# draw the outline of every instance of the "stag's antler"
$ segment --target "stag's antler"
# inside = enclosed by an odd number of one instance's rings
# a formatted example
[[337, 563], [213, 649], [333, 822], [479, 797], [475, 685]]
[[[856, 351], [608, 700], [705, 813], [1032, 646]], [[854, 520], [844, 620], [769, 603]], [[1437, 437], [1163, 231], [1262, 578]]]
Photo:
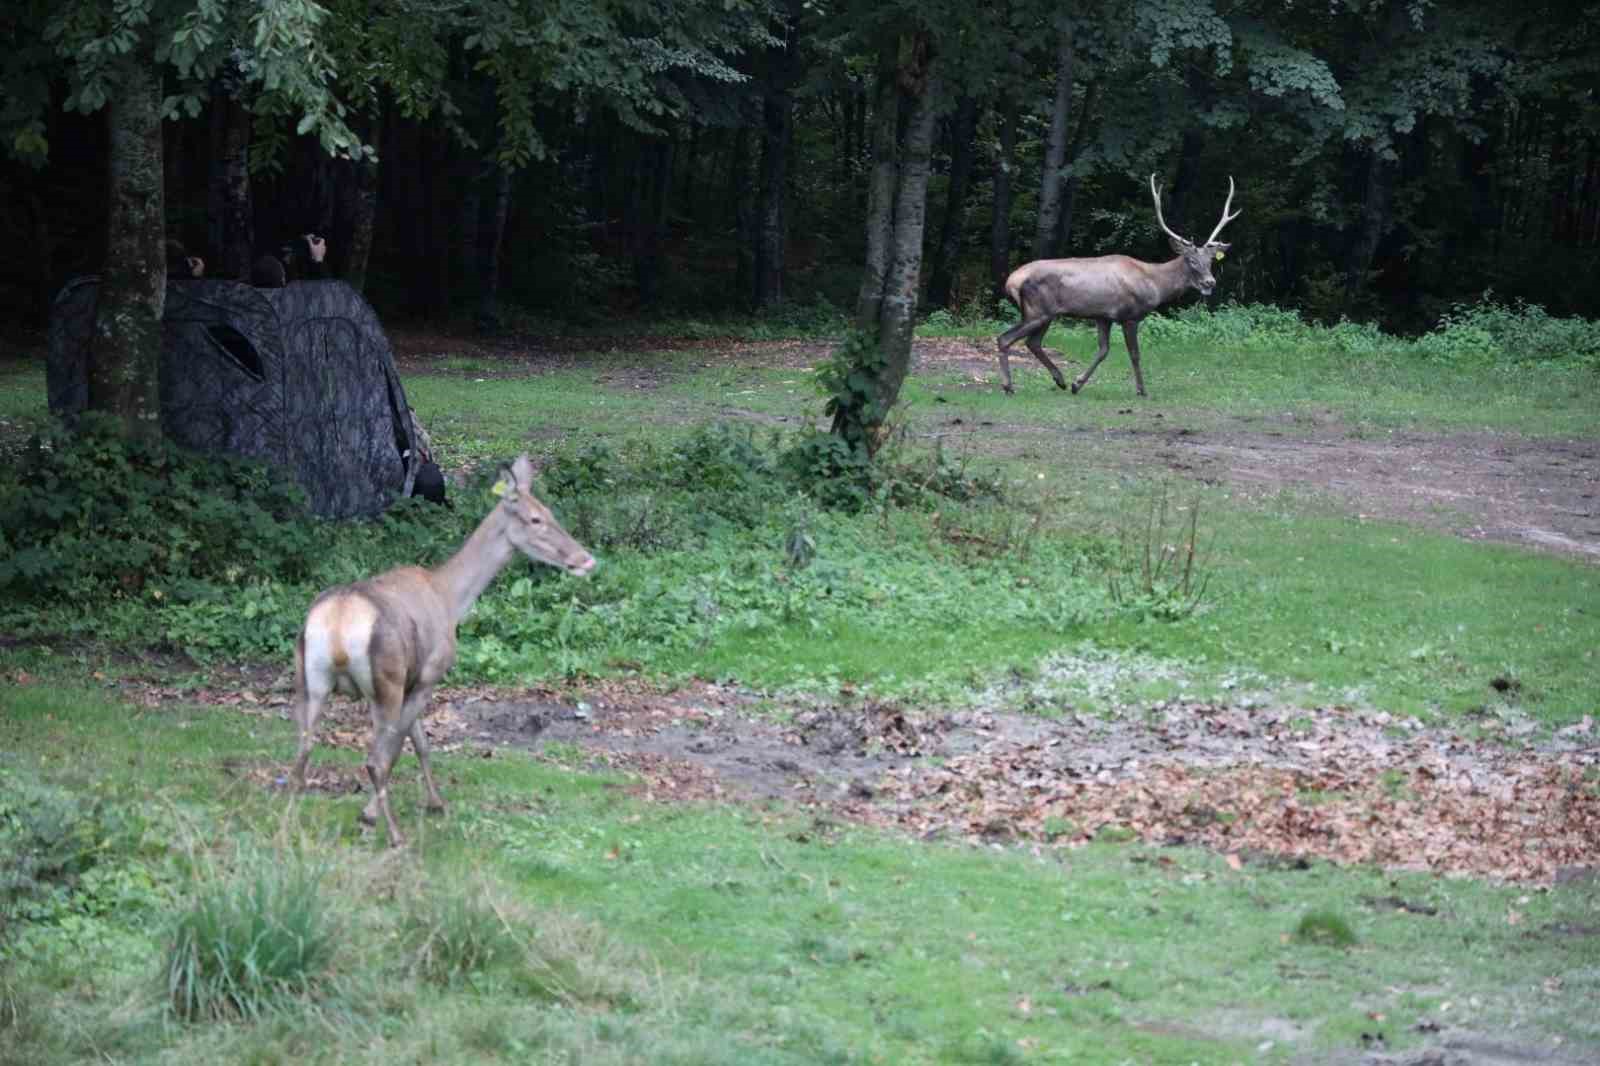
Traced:
[[1229, 208], [1234, 195], [1234, 181], [1230, 174], [1230, 190], [1222, 212], [1222, 218], [1205, 243], [1209, 245], [1214, 242], [1224, 227], [1239, 216], [1243, 210], [1229, 214]]
[[1166, 224], [1162, 213], [1160, 189], [1155, 180], [1155, 175], [1153, 171], [1150, 176], [1149, 181], [1154, 203], [1155, 211], [1158, 223], [1165, 233], [1173, 240], [1188, 245], [1189, 241], [1172, 231]]

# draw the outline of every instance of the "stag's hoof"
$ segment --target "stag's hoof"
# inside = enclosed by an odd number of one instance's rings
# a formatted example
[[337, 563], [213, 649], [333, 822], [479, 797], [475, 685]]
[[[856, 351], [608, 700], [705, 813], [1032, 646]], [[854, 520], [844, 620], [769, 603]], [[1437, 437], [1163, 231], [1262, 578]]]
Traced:
[[426, 814], [431, 815], [444, 815], [447, 811], [446, 805], [443, 800], [438, 800], [425, 803], [423, 808]]
[[1082, 387], [1083, 382], [1074, 381], [1069, 389], [1073, 395], [1077, 395]]
[[1059, 378], [1055, 379], [1055, 384], [1058, 389], [1067, 390], [1068, 386], [1064, 379]]
[[1014, 395], [1014, 387], [1010, 384], [1005, 384], [1002, 386], [1003, 392], [1007, 395]]

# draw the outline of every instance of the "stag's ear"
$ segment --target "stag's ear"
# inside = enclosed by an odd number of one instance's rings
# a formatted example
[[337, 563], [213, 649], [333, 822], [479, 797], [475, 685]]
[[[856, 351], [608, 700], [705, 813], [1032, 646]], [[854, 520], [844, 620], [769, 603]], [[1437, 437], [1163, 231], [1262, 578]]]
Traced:
[[1221, 260], [1226, 252], [1231, 249], [1231, 244], [1222, 242], [1213, 242], [1206, 247], [1212, 254], [1213, 260]]
[[1194, 247], [1191, 242], [1180, 238], [1168, 236], [1169, 245], [1174, 253], [1179, 255], [1183, 255], [1190, 251], [1192, 251]]

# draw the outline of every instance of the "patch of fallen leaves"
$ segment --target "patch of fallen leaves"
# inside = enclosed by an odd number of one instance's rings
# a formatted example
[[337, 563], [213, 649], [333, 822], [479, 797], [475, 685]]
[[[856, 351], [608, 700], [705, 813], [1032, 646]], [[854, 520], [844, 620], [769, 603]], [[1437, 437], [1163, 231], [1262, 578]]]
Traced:
[[999, 741], [936, 766], [912, 765], [887, 771], [871, 803], [848, 803], [851, 817], [925, 836], [951, 835], [984, 842], [1012, 840], [1080, 844], [1111, 828], [1150, 842], [1201, 845], [1232, 853], [1260, 851], [1278, 855], [1533, 882], [1551, 881], [1562, 868], [1600, 865], [1600, 791], [1593, 748], [1554, 754], [1510, 751], [1457, 739], [1443, 743], [1432, 737], [1405, 743], [1359, 737], [1347, 742], [1320, 730], [1316, 740], [1292, 741], [1284, 754], [1293, 765], [1160, 759], [1144, 761], [1136, 773], [1073, 766], [1054, 740], [1018, 744]]

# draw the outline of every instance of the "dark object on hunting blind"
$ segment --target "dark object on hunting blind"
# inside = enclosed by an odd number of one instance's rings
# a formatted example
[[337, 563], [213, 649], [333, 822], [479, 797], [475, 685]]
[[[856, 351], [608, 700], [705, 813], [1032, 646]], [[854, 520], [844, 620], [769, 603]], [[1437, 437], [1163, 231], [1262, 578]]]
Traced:
[[[167, 286], [160, 375], [162, 429], [172, 440], [200, 452], [256, 458], [290, 474], [306, 493], [313, 514], [335, 518], [377, 515], [412, 487], [423, 461], [412, 444], [416, 432], [390, 346], [375, 312], [357, 291], [342, 281], [296, 282], [277, 288], [259, 288], [233, 281], [191, 280]], [[52, 307], [47, 378], [50, 410], [70, 421], [87, 408], [87, 377], [100, 279], [90, 276], [68, 282]]]

